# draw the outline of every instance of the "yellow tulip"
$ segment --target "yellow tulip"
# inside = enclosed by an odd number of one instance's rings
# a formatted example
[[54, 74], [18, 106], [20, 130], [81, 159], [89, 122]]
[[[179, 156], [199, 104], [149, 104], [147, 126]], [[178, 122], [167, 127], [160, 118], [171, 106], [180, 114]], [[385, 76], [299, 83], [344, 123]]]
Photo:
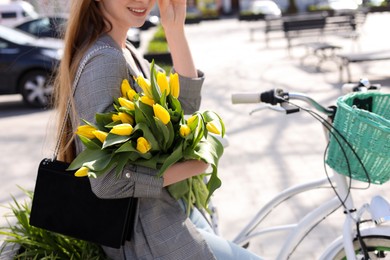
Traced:
[[120, 119], [121, 122], [122, 120], [122, 123], [127, 123], [132, 125], [134, 124], [134, 120], [132, 116], [126, 113], [120, 112], [119, 111], [118, 115]]
[[212, 133], [219, 135], [221, 134], [217, 127], [211, 122], [208, 122], [206, 125], [207, 130]]
[[120, 116], [119, 118], [119, 114], [113, 114], [111, 118], [113, 122], [120, 121], [121, 121]]
[[131, 101], [127, 99], [121, 97], [117, 99], [119, 100], [118, 101], [122, 107], [125, 107], [131, 110], [134, 110], [135, 109], [134, 102]]
[[159, 87], [162, 94], [165, 92], [166, 95], [168, 95], [170, 91], [169, 87], [169, 83], [166, 74], [160, 71], [158, 71], [157, 74], [157, 83]]
[[83, 136], [89, 139], [91, 139], [95, 138], [95, 136], [92, 132], [96, 130], [96, 128], [89, 125], [82, 125], [77, 128], [76, 134]]
[[148, 152], [151, 148], [151, 146], [149, 142], [143, 137], [139, 137], [137, 140], [137, 145], [136, 149], [141, 153], [144, 154]]
[[95, 136], [95, 137], [99, 139], [100, 142], [104, 143], [105, 140], [108, 134], [108, 133], [98, 130], [96, 130], [92, 132]]
[[177, 73], [172, 73], [171, 72], [169, 81], [170, 85], [170, 89], [171, 95], [175, 97], [176, 98], [178, 98], [180, 93], [180, 90], [179, 77]]
[[181, 125], [179, 131], [181, 136], [184, 137], [188, 136], [191, 132], [191, 130], [189, 126], [187, 125]]
[[131, 134], [133, 130], [133, 128], [130, 124], [126, 123], [122, 124], [120, 124], [115, 126], [111, 129], [110, 133], [123, 136], [126, 136]]
[[123, 112], [119, 112], [118, 114], [113, 114], [112, 116], [112, 120], [113, 122], [120, 121], [123, 123], [127, 123], [132, 125], [134, 124], [134, 120], [132, 116], [128, 114]]
[[128, 80], [126, 79], [125, 78], [122, 82], [121, 87], [121, 91], [122, 97], [126, 97], [127, 96], [127, 92], [131, 90], [132, 89], [130, 85]]
[[137, 77], [136, 80], [138, 84], [142, 89], [146, 96], [153, 99], [152, 91], [151, 86], [151, 84], [149, 80], [144, 78], [144, 77], [140, 75], [140, 76]]
[[170, 115], [168, 111], [163, 107], [159, 104], [154, 104], [153, 107], [154, 115], [166, 125], [170, 120]]
[[126, 92], [127, 97], [129, 100], [133, 100], [135, 95], [137, 95], [137, 92], [135, 90], [131, 89]]
[[112, 120], [113, 122], [120, 121], [123, 123], [127, 123], [132, 124], [134, 123], [134, 119], [132, 118], [133, 117], [127, 114], [128, 113], [118, 112], [118, 114], [113, 114], [112, 116]]
[[197, 121], [198, 121], [198, 115], [194, 114], [196, 115], [194, 115], [187, 119], [187, 124], [190, 125], [194, 122]]
[[88, 176], [89, 169], [87, 167], [83, 166], [74, 173], [74, 176], [79, 177], [83, 177]]
[[150, 106], [153, 106], [155, 103], [153, 99], [146, 96], [142, 96], [141, 98], [140, 96], [140, 100], [141, 102]]

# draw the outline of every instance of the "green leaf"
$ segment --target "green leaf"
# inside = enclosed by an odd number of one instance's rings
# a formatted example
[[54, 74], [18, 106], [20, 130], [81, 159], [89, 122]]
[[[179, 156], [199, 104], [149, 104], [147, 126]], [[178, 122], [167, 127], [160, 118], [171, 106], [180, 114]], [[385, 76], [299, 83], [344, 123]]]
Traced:
[[193, 179], [192, 183], [193, 187], [194, 194], [196, 199], [196, 206], [201, 209], [202, 208], [207, 209], [208, 200], [209, 196], [209, 191], [205, 183], [205, 182], [204, 178], [203, 180], [204, 174], [200, 175], [199, 175], [192, 177]]
[[180, 101], [176, 98], [171, 95], [169, 95], [168, 98], [168, 100], [170, 107], [172, 110], [180, 115], [184, 114], [183, 113], [183, 112]]
[[144, 123], [148, 125], [150, 124], [148, 119], [146, 117], [144, 113], [140, 108], [140, 104], [141, 106], [142, 102], [136, 102], [135, 105], [135, 109], [134, 113], [135, 121], [138, 123]]
[[126, 165], [128, 161], [128, 156], [130, 156], [126, 153], [121, 153], [119, 154], [115, 154], [112, 159], [116, 164], [115, 169], [116, 176], [119, 176], [123, 170], [124, 166]]
[[98, 149], [100, 150], [101, 148], [100, 141], [95, 140], [97, 139], [92, 139], [92, 140], [80, 135], [79, 134], [79, 138], [82, 142], [86, 148], [91, 150]]
[[186, 195], [189, 191], [189, 186], [188, 179], [186, 179], [179, 182], [172, 184], [167, 187], [169, 192], [174, 199], [178, 200]]
[[[97, 161], [103, 161], [99, 163], [101, 164], [95, 164], [98, 166], [98, 165], [103, 166], [101, 165], [108, 164], [106, 159], [111, 157], [111, 154], [103, 150], [94, 150], [86, 149], [80, 153], [72, 162], [68, 168], [68, 170], [76, 170], [82, 167], [85, 163], [89, 163], [92, 164]], [[100, 168], [102, 168], [101, 167], [97, 167]]]
[[96, 113], [95, 118], [98, 129], [104, 131], [106, 130], [105, 126], [112, 122], [112, 113]]
[[[136, 131], [140, 131], [142, 132], [142, 136], [146, 138], [151, 145], [151, 151], [158, 151], [161, 149], [158, 141], [155, 136], [147, 125], [143, 123], [140, 123], [136, 125], [133, 131], [136, 132]], [[157, 137], [159, 137], [158, 135]]]
[[204, 118], [205, 122], [210, 122], [216, 120], [218, 121], [221, 127], [221, 136], [223, 137], [225, 134], [225, 126], [223, 121], [221, 117], [216, 113], [212, 111], [209, 110], [202, 113], [202, 114]]
[[168, 167], [169, 167], [183, 158], [183, 153], [182, 148], [183, 144], [182, 141], [166, 159], [161, 167], [157, 176], [160, 177], [161, 177]]
[[107, 169], [110, 163], [113, 156], [112, 154], [108, 154], [104, 153], [106, 154], [102, 154], [94, 160], [88, 161], [87, 161], [82, 165], [87, 167], [92, 171], [98, 173], [98, 172], [107, 171]]
[[207, 200], [208, 201], [214, 192], [216, 190], [223, 184], [217, 175], [217, 167], [214, 165], [212, 165], [213, 171], [209, 180], [207, 184], [207, 187], [209, 192]]
[[126, 142], [120, 146], [116, 151], [115, 149], [115, 153], [122, 153], [135, 152], [137, 151], [135, 146], [131, 141], [127, 141], [129, 142]]
[[104, 128], [111, 129], [115, 126], [119, 124], [123, 124], [122, 123], [119, 119], [118, 121], [115, 121], [110, 123], [104, 126], [106, 127]]
[[152, 92], [153, 98], [156, 103], [160, 103], [162, 105], [160, 100], [161, 96], [161, 92], [159, 87], [157, 83], [156, 76], [157, 70], [156, 72], [154, 61], [152, 61], [151, 66], [151, 77], [150, 79]]
[[146, 160], [144, 159], [139, 159], [136, 161], [132, 162], [132, 164], [138, 165], [150, 168], [157, 170], [160, 159], [158, 155], [152, 157], [151, 158]]
[[102, 148], [104, 149], [108, 147], [116, 145], [127, 142], [129, 139], [130, 141], [130, 136], [123, 136], [109, 133], [106, 138], [103, 144]]
[[167, 151], [169, 147], [167, 145], [169, 141], [171, 133], [172, 135], [175, 134], [171, 132], [173, 132], [173, 128], [169, 129], [162, 121], [155, 117], [155, 123], [157, 127], [158, 131], [160, 134], [157, 138], [161, 148], [165, 153]]

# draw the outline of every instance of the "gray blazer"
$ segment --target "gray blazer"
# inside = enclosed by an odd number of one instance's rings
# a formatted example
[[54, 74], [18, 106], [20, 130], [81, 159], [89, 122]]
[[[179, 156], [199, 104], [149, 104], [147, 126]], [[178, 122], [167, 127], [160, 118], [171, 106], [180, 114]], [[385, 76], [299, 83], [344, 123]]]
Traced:
[[[148, 168], [132, 165], [127, 165], [121, 175], [117, 177], [114, 172], [110, 172], [96, 179], [90, 179], [93, 192], [100, 198], [121, 198], [131, 196], [139, 198], [138, 208], [132, 241], [127, 241], [123, 247], [118, 249], [104, 247], [105, 252], [112, 259], [188, 259], [215, 259], [205, 241], [183, 211], [177, 201], [172, 198], [163, 186], [163, 179], [155, 177], [156, 171]], [[125, 78], [131, 79], [134, 74], [134, 70], [127, 61], [121, 48], [107, 34], [98, 39], [94, 45], [86, 53], [90, 56], [82, 72], [75, 91], [75, 106], [79, 117], [88, 121], [95, 122], [94, 117], [96, 113], [112, 111], [113, 97], [120, 97], [120, 82]], [[203, 73], [199, 72], [199, 78], [192, 79], [179, 76], [181, 89], [180, 98], [185, 114], [190, 114], [199, 109], [201, 99], [200, 94], [202, 85], [204, 80]], [[133, 46], [127, 47], [138, 62], [145, 76], [149, 78], [150, 70], [149, 63], [141, 57]], [[77, 141], [76, 147], [79, 153], [83, 148], [81, 142]], [[100, 48], [106, 46], [110, 48]]]

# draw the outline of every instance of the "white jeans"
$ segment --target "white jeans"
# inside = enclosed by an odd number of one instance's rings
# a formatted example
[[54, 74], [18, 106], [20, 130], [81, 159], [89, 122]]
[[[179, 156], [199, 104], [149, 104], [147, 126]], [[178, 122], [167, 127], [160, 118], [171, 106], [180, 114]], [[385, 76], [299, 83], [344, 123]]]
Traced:
[[[198, 209], [194, 208], [191, 212], [189, 218], [197, 228], [204, 238], [215, 256], [219, 260], [257, 260], [262, 258], [254, 254], [248, 250], [221, 237], [215, 234], [212, 229], [208, 222]], [[185, 209], [184, 204], [181, 200], [179, 203], [182, 206], [183, 210]]]

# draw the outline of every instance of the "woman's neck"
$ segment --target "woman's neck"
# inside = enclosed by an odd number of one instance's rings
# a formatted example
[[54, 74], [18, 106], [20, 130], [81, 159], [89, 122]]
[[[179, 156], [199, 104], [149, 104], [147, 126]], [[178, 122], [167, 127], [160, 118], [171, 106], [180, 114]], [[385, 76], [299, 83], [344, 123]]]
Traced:
[[126, 42], [127, 34], [127, 30], [123, 29], [120, 30], [115, 28], [112, 28], [112, 30], [106, 33], [118, 44], [118, 46], [122, 48], [126, 48]]

